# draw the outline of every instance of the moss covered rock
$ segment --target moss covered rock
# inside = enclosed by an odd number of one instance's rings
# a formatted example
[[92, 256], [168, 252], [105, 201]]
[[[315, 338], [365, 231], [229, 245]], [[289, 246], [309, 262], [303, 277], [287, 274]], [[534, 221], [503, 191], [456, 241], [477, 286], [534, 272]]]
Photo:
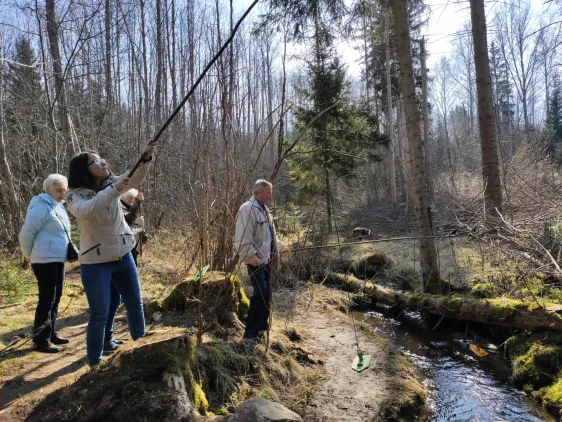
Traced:
[[562, 408], [562, 333], [541, 333], [529, 334], [521, 333], [509, 338], [504, 344], [504, 353], [512, 362], [512, 380], [516, 386], [523, 389], [540, 402], [553, 414], [557, 416]]
[[166, 339], [144, 344], [139, 347], [121, 352], [84, 375], [75, 384], [57, 391], [48, 396], [29, 416], [28, 421], [58, 421], [62, 420], [85, 421], [123, 421], [127, 420], [144, 421], [189, 421], [196, 413], [193, 403], [197, 401], [192, 386], [194, 378], [191, 368], [195, 365], [195, 344], [187, 334]]
[[480, 298], [492, 298], [497, 297], [500, 293], [499, 289], [495, 283], [487, 282], [478, 283], [473, 285], [470, 291], [470, 295]]
[[176, 285], [170, 294], [164, 300], [162, 304], [164, 309], [174, 311], [197, 312], [199, 300], [201, 299], [203, 314], [212, 315], [220, 324], [231, 321], [230, 314], [234, 313], [243, 318], [246, 317], [249, 307], [249, 300], [246, 295], [242, 285], [237, 276], [222, 272], [212, 271], [206, 273], [201, 282], [195, 281], [191, 278], [187, 278], [182, 282]]

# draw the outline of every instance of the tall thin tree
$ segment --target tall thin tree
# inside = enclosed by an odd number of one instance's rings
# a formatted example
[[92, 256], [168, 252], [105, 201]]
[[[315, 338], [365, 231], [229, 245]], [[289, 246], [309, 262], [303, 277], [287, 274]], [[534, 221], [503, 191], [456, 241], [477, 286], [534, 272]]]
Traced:
[[400, 70], [400, 86], [404, 99], [406, 126], [407, 131], [413, 183], [415, 196], [414, 201], [418, 234], [420, 238], [420, 257], [423, 283], [426, 292], [433, 293], [440, 293], [441, 289], [440, 280], [437, 263], [437, 256], [433, 233], [431, 210], [429, 204], [429, 192], [427, 184], [423, 156], [423, 149], [420, 128], [420, 115], [415, 94], [415, 84], [412, 60], [411, 44], [405, 0], [394, 0], [393, 9], [396, 36], [397, 54]]
[[470, 0], [472, 27], [472, 35], [474, 47], [474, 55], [476, 74], [477, 95], [478, 99], [477, 104], [482, 157], [482, 167], [486, 210], [493, 212], [494, 208], [502, 212], [502, 197], [498, 151], [494, 121], [493, 101], [488, 50], [484, 0]]

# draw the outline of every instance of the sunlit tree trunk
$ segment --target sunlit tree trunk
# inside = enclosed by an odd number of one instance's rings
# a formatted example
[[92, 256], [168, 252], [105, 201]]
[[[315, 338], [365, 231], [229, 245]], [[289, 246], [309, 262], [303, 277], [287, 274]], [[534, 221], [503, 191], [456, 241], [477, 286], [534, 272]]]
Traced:
[[405, 4], [405, 0], [395, 0], [393, 7], [397, 46], [397, 53], [400, 70], [400, 86], [403, 94], [410, 156], [415, 196], [415, 207], [420, 249], [420, 257], [424, 290], [430, 293], [440, 293], [441, 289], [437, 263], [437, 255], [433, 235], [432, 218], [429, 203], [429, 193], [426, 181], [422, 142], [420, 130], [420, 115], [415, 95], [415, 83], [412, 63], [411, 44]]
[[470, 0], [472, 24], [472, 35], [474, 46], [474, 52], [478, 103], [477, 104], [482, 157], [482, 166], [486, 207], [488, 212], [493, 212], [494, 207], [501, 212], [502, 208], [502, 195], [499, 164], [496, 135], [494, 124], [493, 102], [488, 50], [484, 2], [480, 0]]
[[387, 99], [387, 114], [386, 118], [388, 127], [389, 141], [388, 154], [390, 187], [391, 201], [393, 205], [397, 204], [396, 172], [395, 163], [395, 144], [394, 135], [393, 112], [393, 106], [391, 76], [390, 42], [390, 33], [389, 16], [391, 11], [388, 7], [385, 14], [385, 36], [386, 58], [386, 77]]

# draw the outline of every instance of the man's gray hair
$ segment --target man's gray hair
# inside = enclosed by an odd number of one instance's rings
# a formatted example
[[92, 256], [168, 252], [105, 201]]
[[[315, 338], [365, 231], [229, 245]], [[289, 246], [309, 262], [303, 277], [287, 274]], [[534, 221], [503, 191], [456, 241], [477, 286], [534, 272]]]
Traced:
[[259, 192], [265, 188], [272, 188], [273, 186], [271, 183], [266, 180], [262, 179], [260, 179], [255, 182], [255, 183], [253, 191], [254, 194]]
[[43, 184], [43, 188], [44, 192], [48, 192], [53, 186], [58, 185], [62, 185], [66, 187], [68, 187], [68, 181], [66, 177], [62, 175], [58, 174], [51, 174], [44, 180]]

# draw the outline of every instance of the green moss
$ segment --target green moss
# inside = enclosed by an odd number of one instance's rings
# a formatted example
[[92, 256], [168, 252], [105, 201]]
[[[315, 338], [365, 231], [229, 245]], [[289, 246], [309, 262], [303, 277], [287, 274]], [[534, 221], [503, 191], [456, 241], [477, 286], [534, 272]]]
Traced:
[[511, 359], [514, 359], [524, 354], [528, 351], [532, 344], [529, 340], [528, 336], [520, 334], [511, 337], [507, 339], [504, 343], [504, 351], [507, 357]]
[[200, 414], [205, 415], [207, 414], [209, 405], [206, 395], [199, 383], [192, 379], [191, 382], [191, 387], [193, 406]]
[[258, 358], [254, 352], [253, 346], [251, 342], [242, 341], [237, 343], [219, 342], [208, 343], [200, 345], [197, 351], [198, 371], [202, 380], [202, 387], [206, 391], [210, 409], [214, 412], [226, 403], [230, 403], [232, 395], [236, 392], [241, 379], [249, 376], [253, 376], [257, 373], [258, 363]]
[[[544, 388], [540, 390], [539, 395], [541, 399], [543, 404], [547, 409], [551, 410], [557, 410], [562, 408], [562, 377], [560, 374], [554, 383], [549, 386]], [[558, 413], [557, 411], [552, 413]]]
[[484, 282], [482, 283], [478, 283], [473, 285], [471, 289], [470, 294], [476, 297], [481, 298], [491, 298], [495, 297], [499, 294], [499, 290], [496, 284], [489, 282]]
[[513, 361], [513, 382], [520, 387], [530, 384], [536, 389], [550, 384], [561, 368], [562, 347], [544, 344], [538, 342], [530, 345], [527, 349], [525, 353], [517, 357]]
[[[516, 386], [523, 389], [526, 393], [540, 398], [549, 393], [550, 407], [555, 402], [554, 397], [561, 397], [559, 391], [561, 386], [560, 375], [562, 368], [562, 347], [560, 335], [556, 334], [541, 333], [530, 335], [519, 334], [509, 338], [504, 344], [505, 355], [512, 360], [512, 380]], [[557, 404], [562, 406], [562, 400]], [[553, 379], [557, 381], [553, 385]]]
[[242, 283], [238, 282], [237, 290], [238, 296], [237, 313], [239, 317], [246, 320], [250, 305], [250, 301], [245, 292]]
[[242, 284], [236, 275], [229, 274], [222, 272], [211, 271], [205, 274], [201, 283], [200, 283], [189, 278], [176, 285], [170, 294], [164, 300], [162, 304], [163, 308], [169, 310], [178, 310], [188, 312], [195, 312], [197, 308], [197, 301], [201, 298], [202, 304], [202, 308], [206, 310], [212, 310], [219, 320], [228, 312], [236, 312], [240, 317], [245, 318], [249, 309], [249, 300], [244, 291]]
[[535, 310], [540, 307], [535, 303], [525, 302], [518, 300], [511, 299], [503, 297], [499, 297], [501, 298], [497, 298], [486, 300], [493, 307], [498, 309], [511, 310]]

